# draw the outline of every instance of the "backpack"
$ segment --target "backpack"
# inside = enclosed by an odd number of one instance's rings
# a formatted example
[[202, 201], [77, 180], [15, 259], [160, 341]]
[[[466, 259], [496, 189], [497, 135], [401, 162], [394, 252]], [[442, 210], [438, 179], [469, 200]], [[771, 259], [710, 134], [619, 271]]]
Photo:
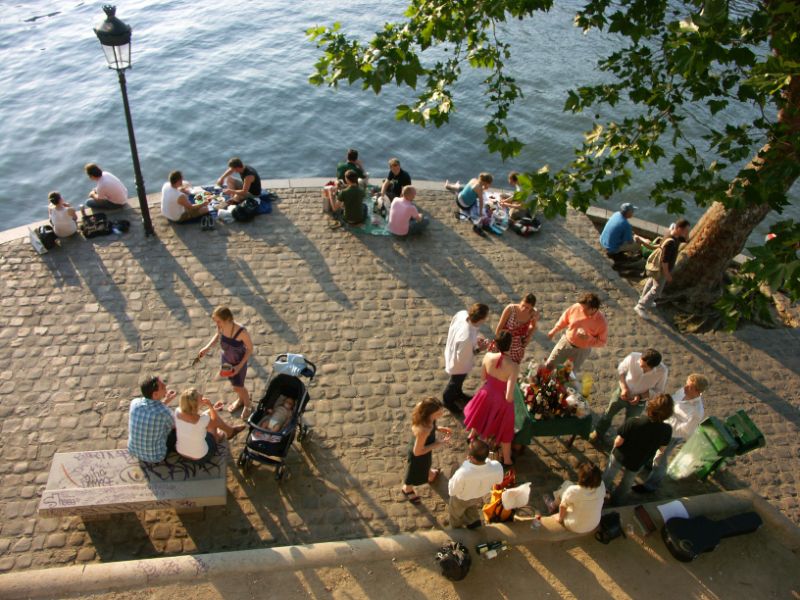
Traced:
[[52, 226], [48, 225], [41, 225], [34, 232], [41, 242], [45, 250], [50, 250], [56, 246], [57, 237]]
[[443, 576], [452, 581], [460, 581], [467, 575], [471, 566], [471, 559], [468, 548], [459, 542], [450, 542], [439, 549], [436, 556], [436, 560], [439, 565]]
[[606, 544], [620, 536], [625, 536], [621, 526], [620, 515], [617, 511], [613, 511], [602, 516], [600, 522], [598, 531], [595, 534], [595, 538], [601, 543]]
[[666, 241], [662, 241], [656, 249], [651, 253], [646, 262], [645, 269], [646, 276], [659, 280], [662, 275], [661, 267], [663, 255], [663, 246]]
[[234, 207], [231, 212], [232, 215], [235, 220], [241, 222], [250, 222], [260, 211], [260, 201], [252, 197], [248, 197]]
[[112, 224], [104, 213], [93, 213], [91, 214], [83, 214], [80, 223], [80, 232], [86, 239], [112, 234]]

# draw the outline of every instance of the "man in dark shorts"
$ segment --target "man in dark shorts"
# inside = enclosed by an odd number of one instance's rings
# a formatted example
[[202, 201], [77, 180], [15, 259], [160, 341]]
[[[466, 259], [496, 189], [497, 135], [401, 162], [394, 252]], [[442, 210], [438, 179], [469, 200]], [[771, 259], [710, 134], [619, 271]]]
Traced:
[[262, 191], [260, 176], [254, 168], [248, 165], [245, 165], [241, 159], [237, 157], [233, 157], [228, 162], [228, 169], [216, 180], [216, 185], [224, 187], [223, 193], [230, 197], [230, 202], [236, 204], [249, 197], [258, 198]]
[[686, 242], [690, 229], [690, 224], [687, 219], [683, 218], [677, 221], [671, 235], [664, 240], [660, 246], [661, 256], [661, 263], [659, 272], [648, 277], [637, 304], [634, 309], [635, 313], [640, 317], [646, 319], [650, 318], [648, 310], [654, 308], [656, 300], [660, 297], [666, 284], [672, 281], [672, 273], [674, 269], [680, 245]]

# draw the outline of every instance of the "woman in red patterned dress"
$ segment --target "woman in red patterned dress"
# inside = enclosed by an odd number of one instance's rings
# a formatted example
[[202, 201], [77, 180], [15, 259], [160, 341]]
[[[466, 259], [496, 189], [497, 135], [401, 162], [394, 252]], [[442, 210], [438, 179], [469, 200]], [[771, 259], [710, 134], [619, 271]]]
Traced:
[[520, 303], [506, 305], [496, 329], [496, 335], [505, 330], [512, 334], [512, 343], [507, 356], [519, 365], [523, 360], [526, 348], [535, 331], [540, 314], [536, 307], [536, 296], [532, 293], [527, 293]]

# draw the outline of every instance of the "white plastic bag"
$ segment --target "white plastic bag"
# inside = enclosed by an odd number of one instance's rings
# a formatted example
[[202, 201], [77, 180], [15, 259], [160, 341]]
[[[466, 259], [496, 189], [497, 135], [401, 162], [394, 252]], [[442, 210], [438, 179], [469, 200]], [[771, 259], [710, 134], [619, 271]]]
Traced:
[[504, 490], [501, 497], [502, 504], [505, 509], [517, 509], [527, 505], [529, 500], [531, 483], [527, 482], [515, 487]]

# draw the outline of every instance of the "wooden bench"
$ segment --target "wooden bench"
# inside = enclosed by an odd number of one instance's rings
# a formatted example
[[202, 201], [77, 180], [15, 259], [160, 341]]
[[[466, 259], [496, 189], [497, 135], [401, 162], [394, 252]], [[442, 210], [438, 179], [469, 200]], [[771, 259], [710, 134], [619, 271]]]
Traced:
[[176, 454], [170, 454], [164, 462], [156, 464], [141, 463], [124, 449], [60, 453], [54, 455], [47, 483], [38, 508], [39, 515], [46, 517], [73, 515], [85, 517], [98, 517], [111, 514], [156, 509], [202, 510], [205, 506], [225, 505], [226, 501], [227, 444], [223, 441], [211, 461], [202, 465], [185, 461]]

